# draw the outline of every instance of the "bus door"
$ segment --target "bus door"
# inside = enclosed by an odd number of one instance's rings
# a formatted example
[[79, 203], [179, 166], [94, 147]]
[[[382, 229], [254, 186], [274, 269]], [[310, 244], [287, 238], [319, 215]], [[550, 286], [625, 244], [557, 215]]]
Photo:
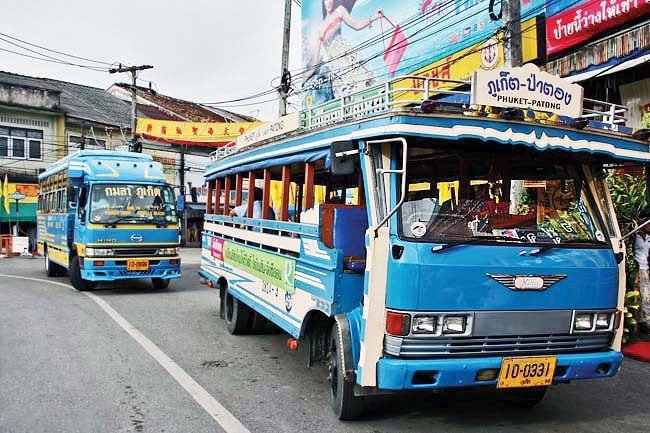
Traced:
[[[383, 352], [383, 343], [385, 324], [385, 315], [386, 285], [389, 256], [391, 249], [388, 223], [403, 201], [406, 177], [404, 172], [406, 165], [407, 143], [404, 138], [392, 138], [365, 141], [361, 162], [366, 188], [367, 204], [371, 222], [366, 234], [367, 259], [366, 266], [366, 282], [364, 292], [363, 313], [364, 331], [361, 336], [360, 353], [357, 381], [361, 386], [376, 386], [376, 369], [377, 363]], [[342, 142], [332, 144], [332, 172], [336, 175], [338, 162], [349, 160], [349, 156], [358, 151], [354, 142]], [[400, 202], [396, 201], [398, 188], [402, 191]]]

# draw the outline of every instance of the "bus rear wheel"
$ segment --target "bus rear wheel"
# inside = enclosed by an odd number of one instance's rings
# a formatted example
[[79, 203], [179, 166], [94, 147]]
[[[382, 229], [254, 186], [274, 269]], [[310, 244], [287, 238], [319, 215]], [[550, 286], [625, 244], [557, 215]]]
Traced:
[[250, 331], [251, 318], [252, 310], [248, 306], [232, 296], [229, 289], [227, 289], [225, 295], [225, 319], [228, 331], [233, 335], [237, 335], [244, 334]]
[[93, 281], [86, 280], [81, 277], [80, 260], [76, 255], [72, 257], [70, 264], [69, 276], [73, 287], [79, 291], [88, 291], [93, 290], [97, 286], [97, 282]]
[[167, 288], [168, 287], [170, 283], [170, 279], [157, 278], [153, 278], [151, 279], [154, 289], [158, 289], [158, 290]]
[[353, 362], [351, 352], [349, 332], [342, 327], [338, 321], [333, 326], [330, 336], [329, 355], [329, 360], [328, 364], [330, 388], [330, 399], [332, 407], [337, 417], [342, 420], [352, 420], [358, 418], [363, 411], [364, 401], [363, 397], [354, 396], [354, 373], [347, 375], [345, 374], [346, 370], [350, 371]]

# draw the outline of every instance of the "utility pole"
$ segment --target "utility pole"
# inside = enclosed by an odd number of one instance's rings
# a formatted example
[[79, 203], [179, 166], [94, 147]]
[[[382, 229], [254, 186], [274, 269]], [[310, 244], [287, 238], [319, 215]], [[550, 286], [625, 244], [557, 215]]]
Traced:
[[503, 24], [505, 28], [504, 33], [504, 66], [508, 68], [517, 67], [521, 66], [523, 62], [522, 55], [522, 40], [521, 25], [520, 0], [503, 0], [502, 5]]
[[[186, 203], [185, 198], [185, 192], [186, 194], [185, 185], [185, 144], [181, 144], [180, 147], [181, 150], [180, 155], [180, 169], [179, 173], [180, 187], [180, 194], [183, 198], [183, 203]], [[184, 216], [189, 213], [185, 210], [181, 216], [181, 246], [185, 246], [186, 244], [187, 222], [187, 218]], [[184, 206], [186, 209], [187, 207], [185, 204]]]
[[138, 71], [154, 68], [152, 65], [146, 65], [127, 67], [120, 64], [118, 68], [110, 68], [108, 73], [117, 73], [130, 72], [132, 76], [131, 97], [132, 101], [131, 114], [131, 145], [135, 144], [136, 120], [137, 120], [136, 103], [136, 75]]
[[291, 19], [291, 14], [292, 0], [285, 0], [285, 13], [284, 17], [283, 40], [281, 75], [281, 83], [278, 91], [280, 95], [279, 113], [280, 117], [286, 115], [287, 111], [287, 98], [290, 87], [291, 76], [288, 70], [289, 56], [290, 33]]

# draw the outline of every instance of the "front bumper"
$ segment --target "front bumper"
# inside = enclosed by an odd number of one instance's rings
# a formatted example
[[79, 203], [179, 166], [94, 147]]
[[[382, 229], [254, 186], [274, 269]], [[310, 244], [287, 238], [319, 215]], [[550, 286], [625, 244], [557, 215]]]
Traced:
[[[491, 385], [496, 387], [497, 379], [486, 381], [477, 381], [476, 377], [479, 370], [488, 369], [500, 369], [503, 357], [483, 358], [437, 359], [413, 359], [383, 358], [379, 360], [377, 371], [377, 388], [387, 390], [401, 390], [435, 388], [463, 387]], [[553, 383], [573, 380], [612, 377], [619, 371], [622, 361], [622, 353], [614, 351], [560, 355], [556, 355], [557, 361]], [[431, 377], [430, 383], [422, 383], [418, 380], [413, 381], [415, 376], [427, 375]]]
[[[81, 270], [81, 278], [92, 281], [110, 281], [122, 279], [156, 278], [169, 279], [179, 278], [181, 275], [180, 264], [181, 266], [180, 257], [166, 257], [164, 258], [149, 259], [149, 266], [147, 270], [131, 271], [127, 270], [126, 259], [122, 259], [84, 258], [83, 268]], [[104, 263], [101, 266], [95, 265], [95, 261], [100, 261]], [[174, 259], [176, 263], [170, 263]]]

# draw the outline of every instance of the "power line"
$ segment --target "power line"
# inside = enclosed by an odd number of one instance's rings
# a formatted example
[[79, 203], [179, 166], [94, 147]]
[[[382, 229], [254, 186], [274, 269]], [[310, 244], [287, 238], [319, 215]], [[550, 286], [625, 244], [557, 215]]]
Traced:
[[13, 40], [21, 42], [28, 45], [32, 46], [51, 52], [69, 57], [87, 61], [94, 63], [103, 64], [109, 66], [113, 64], [111, 63], [105, 62], [83, 57], [70, 54], [52, 49], [32, 43], [26, 41], [12, 36], [5, 33], [0, 32], [0, 35], [4, 36]]

